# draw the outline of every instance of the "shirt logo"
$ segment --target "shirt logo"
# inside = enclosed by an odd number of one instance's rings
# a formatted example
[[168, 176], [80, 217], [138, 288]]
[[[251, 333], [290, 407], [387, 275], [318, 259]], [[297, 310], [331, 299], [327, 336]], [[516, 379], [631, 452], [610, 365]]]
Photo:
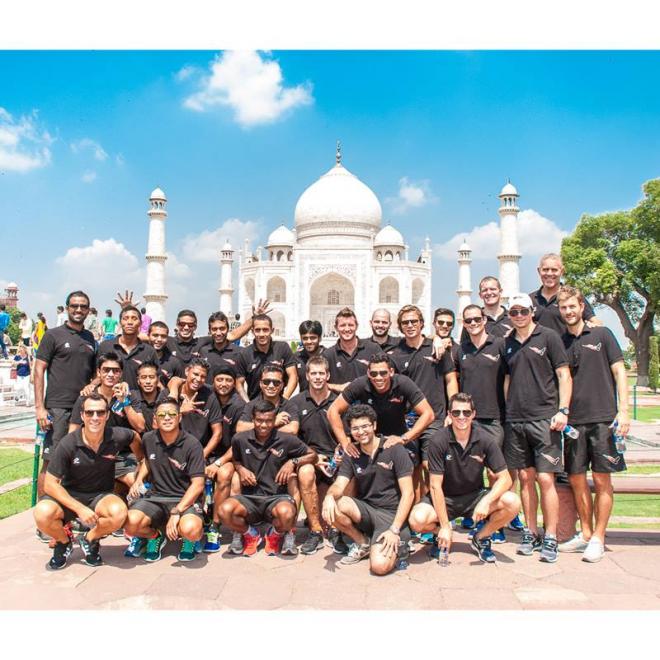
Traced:
[[559, 465], [561, 458], [562, 457], [553, 457], [548, 454], [544, 453], [539, 454], [553, 465], [555, 466]]
[[255, 369], [257, 365], [255, 364], [257, 363], [253, 363], [252, 365], [251, 363], [250, 369], [251, 371]]
[[407, 368], [409, 364], [409, 362], [405, 362], [404, 364], [404, 368]]
[[65, 348], [70, 348], [70, 344], [69, 342], [65, 342], [64, 347]]
[[462, 358], [463, 362], [465, 359], [466, 361], [467, 355], [463, 355]]
[[499, 355], [495, 355], [485, 354], [484, 352], [483, 356], [493, 362], [497, 362], [499, 359]]
[[593, 351], [600, 352], [600, 351], [602, 347], [602, 342], [600, 342], [596, 345], [592, 344], [582, 344], [582, 347], [587, 348]]
[[107, 455], [102, 455], [102, 459], [103, 458], [110, 460], [114, 460], [116, 459], [116, 455], [114, 454], [105, 454]]
[[369, 364], [368, 360], [363, 359], [359, 359], [356, 361], [360, 362], [360, 363], [368, 366]]
[[336, 367], [341, 367], [342, 365], [341, 361], [339, 361], [336, 363]]
[[530, 345], [529, 349], [537, 354], [543, 357], [546, 351], [546, 346], [541, 349], [537, 347], [531, 346]]
[[373, 402], [373, 401], [370, 397], [368, 400], [367, 398], [367, 402], [370, 406]]
[[472, 455], [471, 453], [470, 458], [471, 458], [480, 463], [483, 464], [484, 460], [484, 457], [481, 455]]
[[389, 463], [381, 462], [377, 462], [377, 465], [387, 470], [392, 470], [393, 468], [393, 461], [387, 462]]
[[512, 348], [510, 347], [509, 347], [506, 352], [508, 354], [510, 354], [512, 352]]
[[302, 411], [302, 415], [306, 415], [308, 411], [306, 410], [308, 409], [303, 409]]
[[182, 463], [171, 457], [168, 457], [168, 459], [176, 468], [180, 470], [184, 470], [187, 464], [186, 462]]
[[269, 451], [274, 455], [279, 458], [283, 456], [284, 451], [282, 448], [278, 449], [274, 448], [270, 448]]
[[156, 455], [157, 454], [153, 453], [149, 455], [149, 459], [151, 460], [155, 460], [156, 459]]
[[223, 415], [223, 421], [227, 423], [227, 424], [231, 424], [233, 420], [232, 418], [229, 418], [225, 415]]
[[80, 464], [80, 459], [77, 457], [75, 457], [73, 461], [73, 464]]
[[452, 454], [448, 453], [445, 456], [445, 460], [448, 461], [454, 460]]
[[403, 398], [401, 397], [393, 397], [388, 401], [391, 403], [401, 403], [403, 402]]
[[142, 361], [135, 358], [132, 358], [132, 361], [139, 365], [142, 364]]
[[362, 474], [364, 471], [362, 467], [357, 466], [356, 469], [356, 473], [358, 474]]
[[621, 459], [621, 455], [618, 455], [615, 457], [605, 454], [601, 455], [609, 462], [613, 465], [617, 465], [620, 463]]
[[252, 453], [250, 448], [246, 448], [245, 452], [246, 454], [250, 454]]
[[227, 362], [232, 365], [234, 365], [236, 364], [235, 360], [228, 358], [224, 358], [226, 362]]

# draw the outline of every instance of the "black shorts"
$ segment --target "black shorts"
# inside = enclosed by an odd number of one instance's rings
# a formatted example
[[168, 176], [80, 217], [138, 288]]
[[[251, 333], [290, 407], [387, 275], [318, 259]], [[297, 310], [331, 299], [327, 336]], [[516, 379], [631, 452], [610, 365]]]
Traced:
[[137, 471], [138, 463], [136, 456], [132, 453], [128, 454], [121, 454], [116, 458], [115, 467], [115, 479]]
[[420, 460], [424, 462], [428, 460], [427, 454], [428, 442], [434, 435], [444, 427], [444, 420], [436, 419], [427, 427], [415, 442], [418, 444], [418, 448]]
[[482, 430], [484, 434], [494, 439], [501, 450], [503, 448], [504, 440], [504, 429], [499, 419], [474, 419], [473, 426]]
[[546, 473], [559, 473], [563, 471], [562, 461], [561, 434], [557, 431], [550, 431], [550, 419], [519, 422], [507, 422], [505, 427], [504, 456], [509, 469], [535, 468], [537, 472]]
[[[396, 511], [377, 508], [370, 505], [365, 502], [355, 498], [350, 498], [356, 505], [360, 513], [360, 521], [354, 525], [369, 538], [372, 544], [376, 543], [378, 537], [392, 525], [395, 519]], [[400, 538], [402, 542], [407, 542], [411, 537], [410, 531], [406, 520], [401, 529]]]
[[255, 524], [262, 522], [272, 522], [272, 510], [279, 502], [286, 501], [290, 502], [296, 509], [295, 501], [289, 494], [281, 494], [269, 496], [247, 495], [236, 495], [231, 498], [238, 501], [247, 511], [246, 523]]
[[[452, 496], [445, 495], [445, 503], [449, 521], [459, 517], [473, 517], [473, 513], [475, 508], [479, 502], [489, 491], [489, 489], [485, 488], [465, 494]], [[424, 503], [434, 506], [429, 493], [427, 493], [419, 502]]]
[[[179, 502], [181, 498], [155, 497], [144, 497], [140, 498], [130, 506], [130, 510], [136, 510], [145, 514], [150, 520], [150, 526], [155, 529], [161, 529], [166, 526], [170, 516], [170, 512]], [[181, 513], [182, 517], [188, 515], [194, 515], [203, 520], [203, 510], [200, 503], [196, 502]]]
[[610, 423], [602, 422], [575, 426], [579, 433], [579, 438], [573, 439], [564, 435], [564, 457], [566, 472], [570, 474], [583, 474], [590, 469], [594, 472], [601, 473], [614, 473], [626, 470], [626, 463], [623, 455], [617, 452]]
[[[113, 495], [113, 493], [104, 492], [99, 494], [93, 493], [77, 493], [69, 491], [70, 495], [85, 506], [95, 511], [96, 507], [101, 500], [109, 495]], [[38, 499], [41, 501], [48, 500], [56, 502], [61, 507], [64, 512], [64, 516], [63, 521], [65, 524], [77, 518], [78, 514], [64, 506], [54, 498], [48, 495], [44, 495]]]
[[51, 427], [47, 432], [43, 442], [42, 456], [44, 461], [49, 461], [58, 443], [68, 432], [72, 409], [56, 408], [49, 408], [48, 413], [52, 419], [51, 422]]

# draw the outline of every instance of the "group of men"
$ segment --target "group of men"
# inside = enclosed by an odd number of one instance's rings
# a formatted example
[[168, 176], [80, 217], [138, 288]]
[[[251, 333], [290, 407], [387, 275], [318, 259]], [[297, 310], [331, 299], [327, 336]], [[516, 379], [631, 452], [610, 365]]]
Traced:
[[[484, 306], [469, 305], [463, 310], [460, 343], [451, 338], [456, 319], [451, 309], [435, 309], [433, 338], [423, 334], [425, 320], [418, 306], [405, 305], [395, 319], [401, 337], [390, 336], [391, 320], [386, 309], [373, 312], [370, 338], [359, 339], [357, 318], [351, 308], [340, 309], [335, 320], [336, 344], [323, 348], [321, 323], [311, 319], [300, 324], [301, 349], [294, 354], [287, 343], [275, 340], [266, 302], [257, 304], [252, 317], [233, 330], [223, 312], [210, 315], [207, 337], [196, 337], [197, 317], [191, 309], [178, 312], [174, 337], [165, 322], [152, 322], [145, 336], [140, 310], [124, 298], [119, 319], [122, 333], [98, 346], [84, 324], [91, 301], [78, 290], [67, 298], [67, 323], [46, 332], [36, 357], [35, 390], [37, 420], [45, 431], [39, 502], [34, 512], [39, 534], [54, 548], [49, 569], [65, 567], [76, 535], [87, 565], [101, 565], [100, 539], [112, 533], [129, 538], [126, 556], [157, 562], [166, 543], [181, 540], [177, 559], [190, 562], [200, 552], [219, 552], [222, 525], [232, 531], [229, 553], [251, 556], [263, 545], [266, 554], [312, 554], [328, 543], [346, 565], [368, 558], [372, 574], [385, 575], [409, 554], [412, 538], [429, 544], [431, 557], [446, 558], [451, 548], [454, 522], [461, 517], [473, 550], [484, 563], [497, 560], [491, 544], [506, 542], [505, 528], [520, 532], [517, 553], [557, 562], [558, 551], [581, 552], [587, 562], [601, 560], [612, 501], [611, 473], [626, 469], [613, 436], [628, 434], [626, 378], [622, 354], [613, 334], [600, 323], [578, 289], [561, 286], [562, 264], [558, 255], [549, 254], [538, 265], [542, 286], [530, 295], [520, 294], [501, 306], [501, 287], [495, 276], [482, 279], [478, 290]], [[580, 517], [580, 533], [558, 547], [559, 506], [554, 476], [566, 470]], [[302, 504], [309, 533], [299, 548], [294, 532]], [[251, 330], [254, 341], [241, 349], [235, 342]], [[593, 503], [586, 476], [592, 469], [596, 495]], [[536, 520], [540, 494], [543, 533]]]

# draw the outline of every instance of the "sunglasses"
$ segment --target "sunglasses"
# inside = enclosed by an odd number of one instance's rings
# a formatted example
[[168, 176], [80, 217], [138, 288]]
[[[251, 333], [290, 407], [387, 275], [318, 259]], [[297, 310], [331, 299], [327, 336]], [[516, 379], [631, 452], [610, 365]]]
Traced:
[[435, 324], [440, 326], [447, 327], [453, 327], [454, 323], [455, 322], [447, 321], [435, 321]]
[[509, 314], [510, 317], [514, 318], [519, 316], [526, 317], [530, 315], [532, 311], [528, 308], [520, 308], [522, 309], [517, 309], [509, 310], [508, 314]]
[[74, 309], [78, 309], [85, 310], [89, 309], [89, 305], [85, 304], [69, 304], [69, 308]]
[[119, 367], [114, 368], [112, 367], [101, 367], [101, 373], [107, 374], [112, 373], [121, 373], [122, 371], [123, 370]]
[[282, 380], [274, 379], [261, 379], [263, 380], [261, 382], [265, 385], [278, 386], [282, 384], [283, 382]]
[[479, 324], [483, 321], [483, 317], [473, 317], [469, 318], [464, 318], [463, 321], [464, 325], [475, 325]]
[[197, 323], [195, 322], [177, 322], [177, 326], [182, 327], [187, 327], [192, 328], [196, 327]]
[[455, 418], [458, 418], [462, 416], [466, 418], [468, 418], [473, 414], [473, 410], [451, 410], [450, 415]]
[[350, 430], [352, 431], [350, 432], [361, 432], [373, 427], [373, 423], [367, 423], [369, 424], [365, 424], [358, 426], [352, 426]]
[[166, 411], [164, 412], [158, 412], [156, 413], [156, 417], [160, 419], [171, 418], [175, 418], [177, 417], [179, 413], [178, 412], [170, 411]]
[[417, 325], [421, 322], [420, 321], [419, 319], [411, 319], [407, 320], [402, 320], [401, 323], [402, 326], [410, 325], [412, 326]]
[[387, 376], [389, 374], [389, 370], [370, 370], [368, 373], [369, 376], [374, 377], [379, 377], [377, 376], [383, 377]]
[[88, 418], [97, 417], [101, 418], [105, 416], [106, 415], [108, 411], [106, 410], [100, 411], [102, 410], [84, 410], [83, 415]]

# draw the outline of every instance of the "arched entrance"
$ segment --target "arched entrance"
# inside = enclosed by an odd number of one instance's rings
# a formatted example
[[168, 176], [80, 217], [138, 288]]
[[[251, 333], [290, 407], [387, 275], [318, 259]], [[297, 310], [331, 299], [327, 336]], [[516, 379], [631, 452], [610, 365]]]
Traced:
[[329, 273], [318, 278], [312, 285], [310, 291], [310, 319], [320, 321], [323, 328], [324, 336], [334, 336], [334, 322], [337, 312], [345, 306], [354, 307], [354, 288], [349, 279], [336, 273]]

